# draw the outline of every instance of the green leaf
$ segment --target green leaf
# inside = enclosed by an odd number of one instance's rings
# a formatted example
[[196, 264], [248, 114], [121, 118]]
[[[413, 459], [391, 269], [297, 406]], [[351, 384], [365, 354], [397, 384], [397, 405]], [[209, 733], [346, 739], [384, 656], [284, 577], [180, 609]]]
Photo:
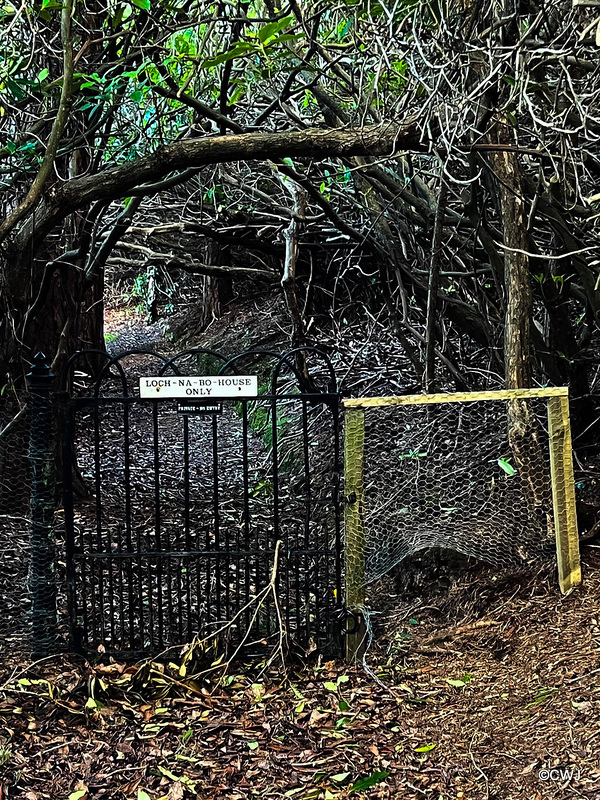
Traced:
[[150, 796], [143, 790], [139, 788], [138, 787], [137, 800], [151, 800]]
[[350, 30], [352, 26], [354, 21], [351, 16], [345, 23], [339, 25], [338, 27], [337, 36], [339, 42], [347, 35]]
[[165, 777], [172, 781], [176, 782], [180, 782], [181, 779], [173, 773], [166, 768], [162, 766], [158, 766], [158, 771]]
[[13, 97], [18, 101], [22, 100], [26, 97], [26, 93], [18, 82], [15, 81], [10, 78], [6, 77], [5, 80], [6, 86], [10, 92]]
[[500, 467], [507, 475], [512, 476], [516, 474], [515, 468], [509, 463], [508, 459], [501, 458], [497, 460]]
[[426, 753], [432, 751], [437, 745], [437, 743], [432, 743], [416, 748], [415, 747], [415, 752], [424, 753]]
[[445, 682], [456, 688], [462, 688], [466, 685], [465, 681], [458, 679], [451, 679], [447, 678]]
[[245, 42], [238, 42], [230, 50], [215, 57], [206, 59], [202, 64], [203, 67], [213, 67], [229, 61], [254, 50], [253, 45]]
[[48, 68], [43, 68], [39, 73], [37, 77], [37, 81], [40, 83], [44, 81], [48, 76], [49, 72]]
[[293, 19], [291, 15], [274, 22], [267, 23], [260, 28], [257, 34], [259, 40], [263, 44], [288, 25]]
[[384, 780], [389, 776], [389, 771], [373, 772], [370, 776], [357, 780], [351, 788], [349, 792], [361, 791], [370, 787]]
[[292, 41], [297, 41], [303, 38], [303, 34], [300, 33], [296, 34], [283, 34], [274, 38], [269, 41], [268, 46], [277, 45]]
[[331, 776], [331, 780], [336, 781], [334, 782], [340, 783], [346, 780], [350, 774], [350, 772], [343, 772]]
[[185, 776], [178, 776], [173, 773], [166, 768], [158, 765], [158, 772], [168, 779], [174, 782], [178, 782], [182, 784], [188, 788], [193, 792], [195, 792], [195, 783], [189, 778]]
[[323, 684], [325, 689], [331, 692], [337, 692], [337, 688], [338, 688], [336, 683], [330, 682], [328, 681]]
[[126, 10], [130, 11], [129, 7], [122, 5], [116, 11], [112, 18], [109, 17], [111, 24], [112, 28], [114, 29], [118, 28], [121, 24]]
[[251, 751], [257, 750], [259, 746], [259, 743], [255, 741], [251, 741], [253, 742], [248, 742], [248, 746]]
[[82, 798], [86, 797], [88, 793], [87, 787], [80, 790], [75, 791], [70, 794], [68, 800], [82, 800]]
[[150, 12], [151, 8], [150, 0], [129, 0], [133, 5], [141, 9]]
[[303, 700], [304, 696], [300, 690], [292, 683], [291, 685], [290, 683], [290, 690], [293, 694], [296, 699], [299, 700]]
[[238, 85], [233, 92], [231, 96], [229, 101], [230, 105], [235, 105], [244, 95], [247, 89], [242, 85]]

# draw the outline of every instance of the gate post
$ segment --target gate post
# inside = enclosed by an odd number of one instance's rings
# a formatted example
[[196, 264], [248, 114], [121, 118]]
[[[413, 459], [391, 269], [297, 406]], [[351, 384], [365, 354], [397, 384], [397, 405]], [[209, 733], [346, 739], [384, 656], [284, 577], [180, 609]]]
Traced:
[[52, 373], [43, 353], [38, 353], [34, 358], [32, 368], [28, 376], [30, 415], [29, 458], [31, 467], [30, 512], [31, 516], [30, 539], [31, 551], [29, 577], [29, 588], [32, 598], [32, 611], [33, 656], [37, 659], [55, 653], [57, 641], [56, 576], [56, 549], [53, 524], [55, 492], [54, 477], [54, 447], [52, 403]]
[[365, 433], [365, 411], [361, 408], [351, 408], [346, 405], [345, 426], [345, 494], [346, 498], [345, 513], [345, 560], [346, 608], [352, 615], [353, 624], [349, 625], [346, 635], [346, 659], [351, 662], [363, 658], [367, 644], [367, 633], [364, 616], [365, 594], [365, 542], [364, 519], [364, 455]]
[[575, 496], [575, 490], [569, 410], [569, 397], [565, 396], [548, 398], [548, 409], [550, 461], [555, 531], [557, 554], [559, 584], [561, 592], [565, 594], [582, 581], [581, 572]]

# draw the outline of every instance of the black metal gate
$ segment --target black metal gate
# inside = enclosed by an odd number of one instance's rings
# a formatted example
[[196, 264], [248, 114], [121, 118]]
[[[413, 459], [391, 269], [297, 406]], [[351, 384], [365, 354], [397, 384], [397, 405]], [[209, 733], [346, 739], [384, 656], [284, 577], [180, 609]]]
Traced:
[[[280, 354], [253, 350], [230, 358], [208, 350], [189, 350], [172, 357], [134, 350], [112, 358], [91, 350], [73, 356], [63, 375], [60, 401], [66, 541], [67, 595], [73, 645], [82, 650], [135, 656], [158, 652], [227, 627], [227, 635], [235, 641], [268, 644], [281, 628], [272, 595], [258, 608], [253, 600], [275, 574], [277, 599], [288, 635], [300, 647], [335, 652], [339, 645], [339, 604], [341, 588], [339, 402], [335, 374], [326, 355], [312, 348]], [[201, 408], [175, 399], [141, 399], [138, 390], [139, 377], [179, 375], [194, 376], [257, 374], [260, 390], [257, 398], [217, 400]], [[102, 365], [93, 377], [85, 366], [92, 358]]]

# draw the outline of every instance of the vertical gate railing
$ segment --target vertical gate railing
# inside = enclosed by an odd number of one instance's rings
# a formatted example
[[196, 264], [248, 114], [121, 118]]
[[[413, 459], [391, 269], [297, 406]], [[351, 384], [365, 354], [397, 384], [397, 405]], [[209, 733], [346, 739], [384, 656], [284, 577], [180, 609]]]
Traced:
[[[277, 593], [286, 631], [300, 648], [339, 651], [339, 605], [341, 596], [340, 445], [340, 404], [334, 372], [326, 355], [307, 347], [305, 355], [317, 363], [310, 392], [299, 389], [292, 352], [281, 355], [266, 351], [252, 351], [228, 358], [208, 350], [189, 350], [169, 358], [157, 354], [129, 352], [107, 361], [95, 380], [79, 375], [71, 390], [60, 393], [68, 604], [73, 645], [82, 650], [102, 649], [115, 654], [142, 655], [188, 641], [195, 635], [206, 635], [232, 622], [226, 635], [233, 640], [267, 644], [277, 631], [278, 619], [271, 597], [256, 614], [251, 601], [269, 581], [278, 541]], [[260, 374], [261, 391], [256, 398], [224, 399], [197, 413], [183, 413], [175, 400], [141, 399], [133, 382], [143, 375], [234, 375], [242, 369]], [[63, 387], [72, 379], [74, 367], [81, 354], [71, 360], [63, 378]]]

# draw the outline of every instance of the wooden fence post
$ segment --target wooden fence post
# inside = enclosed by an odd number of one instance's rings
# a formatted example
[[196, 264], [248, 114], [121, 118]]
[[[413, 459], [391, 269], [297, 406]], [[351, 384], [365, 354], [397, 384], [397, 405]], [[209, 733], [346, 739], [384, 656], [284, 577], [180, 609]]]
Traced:
[[352, 661], [363, 656], [366, 644], [366, 629], [363, 613], [365, 598], [365, 543], [364, 520], [364, 459], [365, 411], [361, 408], [346, 408], [344, 453], [345, 467], [345, 582], [346, 608], [353, 614], [348, 618], [346, 640], [346, 659]]
[[569, 401], [568, 396], [548, 398], [549, 444], [552, 488], [559, 585], [562, 592], [566, 593], [582, 582], [579, 551], [579, 540], [576, 514], [571, 436], [569, 414]]

